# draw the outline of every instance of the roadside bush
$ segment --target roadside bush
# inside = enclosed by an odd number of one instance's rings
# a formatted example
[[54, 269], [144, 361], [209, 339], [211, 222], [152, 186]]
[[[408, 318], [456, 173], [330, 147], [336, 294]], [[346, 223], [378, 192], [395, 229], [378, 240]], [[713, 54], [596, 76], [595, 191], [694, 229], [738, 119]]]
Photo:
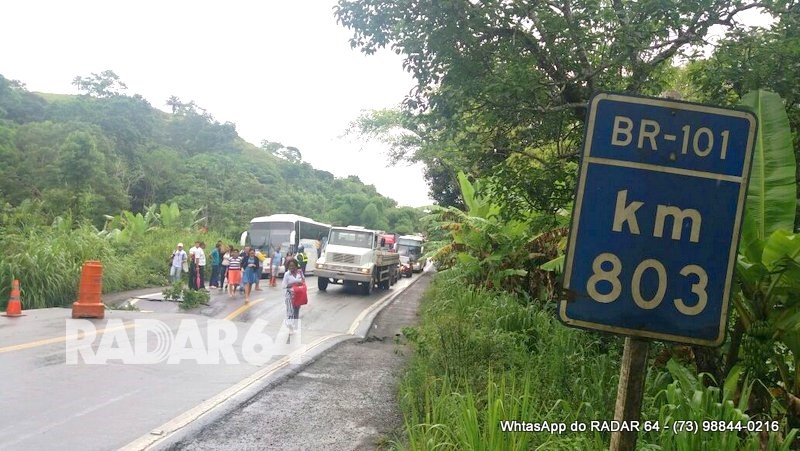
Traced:
[[207, 304], [210, 299], [210, 292], [203, 290], [196, 290], [184, 289], [182, 292], [182, 302], [180, 303], [180, 307], [185, 310], [188, 310], [196, 307], [202, 304]]

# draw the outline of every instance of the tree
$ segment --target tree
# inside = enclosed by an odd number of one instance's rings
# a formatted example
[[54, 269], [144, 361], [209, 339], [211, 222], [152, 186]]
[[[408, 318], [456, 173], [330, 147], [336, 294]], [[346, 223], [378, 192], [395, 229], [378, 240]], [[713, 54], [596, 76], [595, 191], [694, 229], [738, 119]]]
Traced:
[[[685, 71], [690, 84], [698, 101], [710, 103], [718, 103], [729, 106], [737, 104], [747, 92], [760, 89], [767, 89], [775, 92], [783, 98], [790, 127], [794, 134], [794, 148], [796, 159], [800, 160], [800, 92], [800, 73], [797, 69], [800, 65], [800, 13], [782, 15], [780, 21], [767, 30], [749, 30], [745, 32], [736, 31], [729, 34], [710, 58], [690, 64]], [[797, 211], [795, 228], [800, 228], [800, 202], [797, 202]], [[800, 184], [797, 184], [796, 198], [800, 200]], [[800, 179], [800, 166], [796, 174]]]
[[279, 156], [291, 162], [298, 163], [302, 161], [302, 155], [298, 148], [291, 146], [287, 146], [289, 147], [285, 147], [278, 152], [278, 156]]
[[[369, 55], [386, 46], [404, 56], [404, 66], [416, 77], [417, 87], [403, 104], [404, 119], [398, 122], [417, 138], [408, 143], [404, 157], [436, 167], [428, 173], [435, 200], [452, 202], [457, 189], [454, 170], [464, 169], [473, 176], [497, 174], [513, 154], [537, 162], [543, 173], [576, 161], [587, 101], [592, 91], [607, 90], [641, 94], [659, 94], [667, 85], [670, 61], [677, 56], [692, 57], [715, 24], [736, 29], [735, 14], [764, 4], [753, 1], [703, 0], [673, 2], [666, 8], [662, 2], [606, 2], [559, 0], [543, 2], [492, 0], [417, 1], [395, 0], [340, 0], [335, 10], [338, 21], [353, 31], [351, 45]], [[515, 197], [525, 197], [524, 204], [536, 205], [552, 196], [521, 180], [494, 177], [486, 187], [514, 183], [513, 189], [495, 192], [508, 194], [497, 199], [506, 211], [514, 212]]]
[[6, 201], [11, 201], [16, 198], [21, 201], [20, 197], [24, 198], [19, 191], [19, 187], [24, 184], [24, 178], [19, 175], [18, 170], [23, 160], [23, 155], [18, 150], [15, 145], [14, 139], [16, 130], [0, 122], [0, 193], [3, 193], [0, 201], [4, 206]]
[[377, 208], [374, 204], [370, 203], [364, 209], [361, 214], [361, 223], [370, 228], [375, 228], [378, 218], [378, 212]]
[[[174, 96], [169, 101], [175, 108], [175, 114], [165, 116], [139, 95], [75, 96], [45, 94], [41, 96], [26, 91], [23, 84], [0, 77], [0, 115], [7, 114], [0, 119], [0, 189], [2, 200], [14, 207], [34, 198], [46, 224], [71, 209], [76, 221], [92, 220], [97, 227], [103, 225], [102, 214], [114, 215], [123, 209], [131, 209], [134, 214], [146, 211], [149, 205], [175, 202], [187, 212], [201, 209], [207, 225], [236, 237], [254, 215], [291, 212], [338, 224], [359, 224], [364, 210], [370, 203], [378, 211], [377, 226], [387, 226], [386, 215], [395, 211], [396, 202], [381, 196], [374, 187], [365, 185], [356, 177], [341, 179], [304, 163], [299, 149], [265, 140], [261, 149], [241, 140], [233, 123], [220, 123], [193, 102], [184, 103]], [[42, 103], [38, 112], [28, 106]]]
[[170, 144], [191, 154], [213, 151], [238, 152], [238, 148], [235, 144], [237, 136], [235, 124], [228, 122], [221, 124], [208, 112], [191, 101], [187, 104], [183, 104], [178, 110], [178, 115], [169, 124], [169, 134]]
[[262, 140], [260, 148], [268, 153], [272, 155], [277, 155], [279, 150], [285, 147], [284, 145], [278, 142], [269, 141], [265, 139], [266, 140]]
[[387, 230], [403, 235], [411, 234], [421, 231], [420, 223], [421, 212], [414, 208], [408, 207], [401, 207], [399, 208], [389, 209], [385, 211], [385, 216], [388, 222]]
[[99, 74], [94, 73], [86, 77], [78, 76], [74, 78], [72, 84], [87, 95], [102, 98], [110, 97], [120, 95], [120, 91], [126, 90], [127, 86], [120, 80], [120, 77], [111, 70], [106, 70]]
[[25, 88], [24, 83], [14, 80], [9, 80], [0, 75], [0, 119], [9, 119], [15, 122], [20, 123], [42, 120], [44, 113], [44, 108], [46, 101], [38, 95], [28, 92]]
[[70, 206], [76, 216], [80, 216], [82, 203], [90, 192], [92, 184], [101, 176], [105, 161], [104, 155], [98, 151], [95, 140], [90, 134], [80, 131], [71, 132], [60, 149], [61, 155], [60, 163], [61, 171], [61, 177], [66, 185], [73, 193], [73, 198]]
[[173, 95], [174, 96], [170, 96], [166, 103], [166, 105], [171, 107], [172, 113], [173, 115], [182, 108], [183, 108], [184, 104], [181, 102], [179, 98]]
[[302, 160], [302, 155], [299, 149], [293, 146], [286, 146], [279, 142], [270, 141], [265, 139], [266, 140], [262, 140], [260, 148], [271, 155], [273, 155], [284, 160], [294, 163], [300, 163]]

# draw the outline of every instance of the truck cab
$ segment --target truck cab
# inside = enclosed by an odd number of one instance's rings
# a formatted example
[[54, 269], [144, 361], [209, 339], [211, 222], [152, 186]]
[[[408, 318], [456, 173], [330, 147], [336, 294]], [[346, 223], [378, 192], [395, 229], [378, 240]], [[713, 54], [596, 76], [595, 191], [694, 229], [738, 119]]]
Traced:
[[325, 291], [329, 283], [340, 284], [355, 284], [360, 285], [366, 294], [370, 294], [375, 285], [387, 289], [397, 281], [397, 266], [399, 262], [399, 256], [395, 253], [380, 249], [386, 244], [380, 239], [381, 231], [368, 229], [360, 226], [349, 226], [345, 227], [331, 227], [324, 253], [316, 263], [315, 268], [319, 290]]

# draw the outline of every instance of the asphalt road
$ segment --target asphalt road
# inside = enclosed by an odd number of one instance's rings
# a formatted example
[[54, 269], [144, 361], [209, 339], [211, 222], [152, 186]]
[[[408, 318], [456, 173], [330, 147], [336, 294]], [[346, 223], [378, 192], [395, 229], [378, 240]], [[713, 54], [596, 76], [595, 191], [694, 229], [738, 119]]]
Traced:
[[[245, 359], [243, 338], [252, 331], [254, 324], [265, 325], [262, 332], [275, 343], [290, 345], [273, 349], [289, 352], [303, 348], [309, 350], [336, 339], [340, 340], [357, 333], [375, 312], [376, 307], [410, 283], [405, 279], [387, 291], [375, 290], [371, 296], [346, 291], [340, 286], [329, 286], [327, 292], [318, 292], [315, 279], [309, 278], [309, 304], [301, 309], [301, 333], [289, 336], [285, 327], [281, 330], [285, 313], [282, 289], [263, 286], [263, 291], [255, 292], [248, 306], [244, 304], [242, 295], [233, 298], [213, 290], [210, 304], [191, 312], [181, 312], [176, 303], [139, 299], [132, 302], [139, 311], [107, 310], [105, 320], [91, 320], [99, 334], [90, 344], [95, 352], [108, 335], [110, 347], [122, 348], [123, 336], [135, 344], [134, 319], [158, 319], [171, 330], [174, 348], [182, 327], [188, 332], [183, 347], [189, 349], [169, 357], [183, 358], [178, 363], [124, 364], [118, 359], [110, 359], [104, 364], [86, 364], [78, 357], [78, 364], [67, 364], [67, 355], [80, 355], [75, 352], [68, 353], [66, 344], [82, 338], [68, 327], [69, 309], [48, 309], [25, 311], [25, 316], [17, 318], [0, 317], [0, 423], [0, 449], [49, 450], [96, 450], [117, 449], [147, 434], [155, 436], [168, 432], [159, 429], [164, 425], [190, 422], [214, 404], [232, 396], [252, 382], [270, 376], [273, 367], [289, 367], [300, 361], [275, 354], [270, 360], [250, 362]], [[212, 341], [207, 333], [219, 334], [219, 319], [229, 319], [239, 337], [232, 345], [238, 363], [199, 364], [193, 353], [198, 347], [192, 340], [199, 337], [199, 349], [205, 349]], [[147, 335], [147, 350], [155, 349], [157, 336]], [[142, 298], [159, 298], [156, 293]], [[194, 338], [191, 330], [199, 331]]]
[[198, 425], [167, 446], [160, 447], [171, 451], [236, 449], [241, 450], [372, 450], [383, 447], [399, 437], [402, 421], [396, 397], [400, 378], [410, 351], [404, 344], [401, 336], [403, 327], [416, 324], [418, 304], [431, 278], [423, 274], [413, 285], [378, 314], [366, 339], [353, 338], [343, 342], [279, 384], [262, 391], [235, 406], [219, 418]]

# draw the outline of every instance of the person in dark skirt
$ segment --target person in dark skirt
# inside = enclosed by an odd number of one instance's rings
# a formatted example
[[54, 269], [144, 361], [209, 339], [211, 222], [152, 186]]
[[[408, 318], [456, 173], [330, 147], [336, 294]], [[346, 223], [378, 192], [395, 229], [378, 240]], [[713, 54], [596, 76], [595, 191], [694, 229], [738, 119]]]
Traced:
[[255, 250], [251, 248], [248, 253], [248, 255], [242, 263], [242, 268], [244, 268], [244, 273], [242, 279], [242, 283], [245, 290], [245, 302], [249, 302], [252, 288], [260, 276], [261, 272], [260, 261], [256, 255]]

